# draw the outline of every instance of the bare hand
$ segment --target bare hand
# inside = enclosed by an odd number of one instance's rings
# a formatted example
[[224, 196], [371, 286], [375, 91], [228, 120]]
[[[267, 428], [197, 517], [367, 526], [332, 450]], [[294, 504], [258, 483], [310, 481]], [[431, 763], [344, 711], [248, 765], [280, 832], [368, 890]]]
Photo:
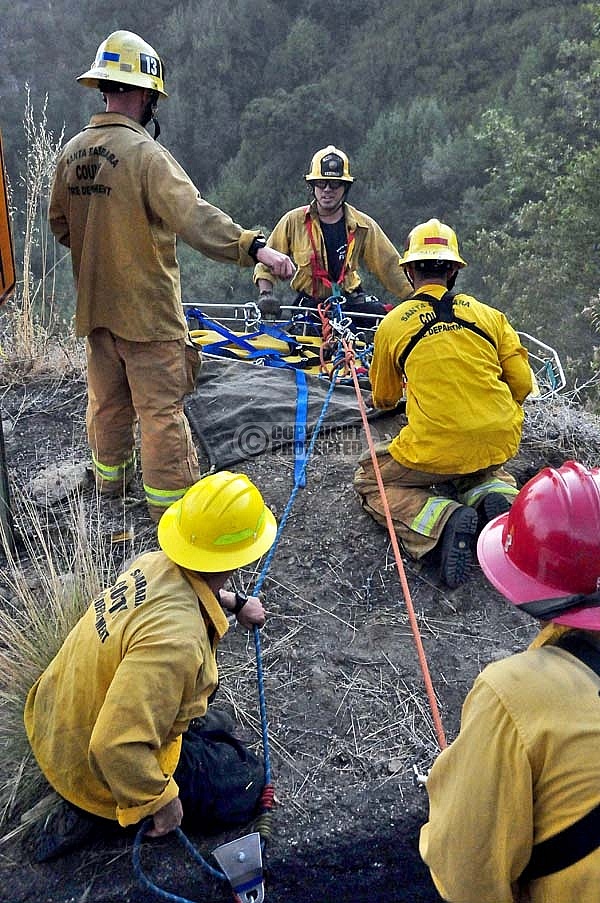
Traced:
[[[248, 596], [248, 600], [241, 609], [236, 616], [238, 622], [247, 629], [252, 629], [254, 626], [261, 627], [265, 624], [265, 610], [258, 596]], [[227, 613], [232, 613], [236, 602], [236, 594], [232, 591], [221, 589], [219, 595], [220, 603]]]
[[146, 832], [146, 836], [151, 837], [158, 837], [163, 836], [172, 831], [180, 825], [183, 817], [183, 808], [179, 797], [176, 797], [155, 813], [153, 817], [154, 826]]
[[260, 628], [265, 624], [265, 610], [259, 598], [250, 595], [247, 602], [240, 611], [237, 616], [237, 622], [249, 630], [256, 626]]
[[283, 279], [290, 279], [293, 275], [295, 271], [294, 264], [288, 256], [272, 248], [266, 246], [259, 249], [256, 255], [256, 259], [269, 268], [273, 274]]

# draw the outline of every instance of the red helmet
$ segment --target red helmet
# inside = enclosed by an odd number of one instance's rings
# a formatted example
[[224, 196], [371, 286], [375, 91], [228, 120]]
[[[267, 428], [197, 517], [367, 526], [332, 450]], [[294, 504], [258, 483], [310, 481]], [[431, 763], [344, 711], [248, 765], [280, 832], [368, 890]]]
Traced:
[[[600, 468], [590, 469], [574, 461], [568, 461], [558, 469], [546, 467], [521, 489], [509, 511], [488, 523], [481, 533], [478, 543], [478, 558], [484, 572], [492, 584], [511, 601], [516, 604], [577, 594], [591, 594], [600, 589]], [[600, 608], [583, 606], [550, 618], [557, 623], [587, 629], [600, 629]]]

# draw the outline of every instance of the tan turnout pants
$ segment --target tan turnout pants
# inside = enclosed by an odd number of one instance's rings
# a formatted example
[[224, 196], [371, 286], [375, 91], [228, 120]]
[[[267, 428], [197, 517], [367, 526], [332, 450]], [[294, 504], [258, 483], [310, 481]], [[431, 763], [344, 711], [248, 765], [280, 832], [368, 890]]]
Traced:
[[[516, 492], [516, 480], [500, 465], [495, 465], [472, 474], [437, 474], [410, 469], [398, 463], [388, 452], [388, 443], [380, 443], [376, 448], [378, 462], [395, 531], [408, 554], [417, 560], [433, 549], [440, 539], [444, 528], [453, 512], [463, 503], [476, 508], [486, 494], [491, 491], [501, 491], [512, 500]], [[385, 514], [370, 453], [361, 456], [354, 478], [354, 486], [360, 497], [362, 506], [379, 523], [386, 525]], [[433, 486], [452, 482], [457, 490], [458, 501], [435, 492]]]
[[199, 477], [198, 457], [183, 406], [184, 397], [193, 390], [200, 365], [200, 350], [185, 339], [151, 342], [132, 342], [113, 335], [107, 328], [93, 330], [86, 340], [88, 389], [87, 432], [99, 491], [112, 491], [114, 480], [123, 482], [123, 474], [129, 471], [133, 460], [136, 423], [140, 422], [141, 462], [145, 494], [150, 514], [156, 522], [168, 505], [177, 500]]

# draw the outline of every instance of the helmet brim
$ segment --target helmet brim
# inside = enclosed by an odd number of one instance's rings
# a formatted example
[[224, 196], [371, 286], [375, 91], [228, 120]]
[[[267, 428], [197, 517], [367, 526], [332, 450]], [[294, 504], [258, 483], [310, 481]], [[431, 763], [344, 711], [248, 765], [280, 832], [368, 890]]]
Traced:
[[404, 266], [410, 263], [414, 263], [420, 261], [444, 261], [456, 263], [461, 269], [469, 265], [464, 261], [460, 255], [456, 255], [451, 252], [447, 252], [436, 250], [429, 254], [425, 251], [421, 251], [417, 253], [407, 254], [399, 259], [400, 266]]
[[236, 569], [247, 565], [257, 560], [272, 547], [277, 531], [277, 523], [273, 514], [266, 505], [264, 509], [264, 518], [261, 525], [260, 535], [253, 537], [235, 549], [225, 546], [220, 547], [220, 551], [201, 549], [188, 542], [179, 529], [179, 502], [166, 509], [159, 522], [157, 532], [159, 545], [168, 557], [177, 564], [190, 570], [208, 573], [219, 573]]
[[[488, 580], [503, 596], [516, 605], [530, 601], [557, 598], [571, 594], [566, 589], [543, 583], [528, 575], [514, 565], [505, 551], [503, 540], [503, 532], [509, 516], [508, 511], [487, 523], [480, 534], [477, 545], [477, 556], [481, 567]], [[552, 618], [553, 623], [585, 629], [600, 630], [600, 608], [580, 608]]]
[[169, 97], [163, 88], [159, 87], [155, 80], [148, 76], [142, 77], [149, 83], [139, 84], [140, 75], [135, 73], [121, 72], [120, 71], [117, 78], [113, 70], [95, 67], [78, 76], [76, 80], [85, 87], [94, 88], [99, 88], [100, 81], [108, 81], [130, 85], [137, 88], [156, 91], [163, 97]]
[[308, 184], [318, 181], [338, 181], [349, 185], [353, 183], [354, 179], [353, 177], [335, 176], [329, 176], [306, 174], [305, 176], [305, 180]]

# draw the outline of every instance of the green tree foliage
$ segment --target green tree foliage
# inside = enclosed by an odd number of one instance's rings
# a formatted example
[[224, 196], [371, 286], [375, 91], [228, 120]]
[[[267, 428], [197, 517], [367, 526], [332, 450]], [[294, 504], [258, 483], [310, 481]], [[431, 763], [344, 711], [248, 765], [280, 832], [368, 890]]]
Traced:
[[[174, 6], [163, 0], [149, 0], [142, 9], [126, 0], [108, 0], [101, 9], [86, 0], [75, 6], [62, 0], [36, 6], [35, 17], [23, 0], [0, 0], [0, 36], [3, 48], [3, 76], [0, 93], [5, 150], [17, 211], [26, 207], [18, 176], [25, 161], [22, 120], [28, 82], [34, 107], [40, 109], [47, 91], [48, 128], [55, 134], [73, 135], [101, 105], [99, 94], [79, 87], [75, 77], [90, 66], [98, 43], [117, 27], [136, 31], [157, 48], [165, 62], [168, 99], [159, 106], [163, 140], [195, 180], [203, 194], [247, 227], [261, 224], [268, 231], [285, 211], [308, 200], [303, 177], [314, 150], [334, 142], [349, 154], [355, 178], [350, 201], [377, 219], [398, 247], [414, 223], [435, 215], [456, 227], [469, 266], [460, 276], [460, 286], [505, 310], [518, 325], [544, 338], [575, 362], [590, 361], [595, 332], [584, 314], [598, 297], [598, 253], [594, 236], [598, 204], [597, 173], [600, 4], [567, 0], [474, 0], [437, 6], [433, 15], [419, 0], [396, 3], [371, 0], [308, 0], [300, 6], [287, 0], [267, 0], [258, 6], [247, 0], [183, 0]], [[216, 265], [182, 247], [185, 300], [246, 299], [254, 293], [249, 272]]]
[[165, 138], [169, 147], [199, 186], [204, 187], [214, 181], [229, 159], [236, 155], [240, 142], [240, 118], [248, 103], [260, 94], [265, 60], [269, 59], [274, 48], [284, 42], [286, 21], [279, 12], [277, 5], [269, 0], [257, 5], [247, 0], [205, 0], [200, 4], [194, 1], [178, 7], [168, 16], [161, 40], [152, 38], [145, 28], [141, 33], [163, 54], [166, 68], [166, 85], [170, 98], [164, 105]]
[[215, 201], [229, 211], [236, 209], [246, 223], [274, 223], [289, 206], [298, 206], [306, 201], [306, 189], [303, 179], [314, 151], [331, 143], [347, 148], [350, 132], [344, 110], [333, 100], [323, 97], [322, 86], [318, 84], [300, 85], [289, 93], [279, 87], [270, 96], [257, 98], [249, 103], [241, 118], [240, 126], [241, 144], [237, 155], [227, 166], [214, 191]]
[[403, 240], [414, 223], [433, 216], [445, 217], [446, 211], [440, 207], [439, 198], [429, 191], [424, 182], [424, 166], [431, 154], [433, 143], [445, 141], [450, 133], [446, 116], [435, 98], [422, 97], [412, 101], [408, 107], [397, 105], [387, 112], [381, 114], [368, 132], [356, 158], [355, 173], [365, 184], [365, 192], [368, 209], [378, 209], [378, 221], [391, 236], [402, 223], [400, 239]]

